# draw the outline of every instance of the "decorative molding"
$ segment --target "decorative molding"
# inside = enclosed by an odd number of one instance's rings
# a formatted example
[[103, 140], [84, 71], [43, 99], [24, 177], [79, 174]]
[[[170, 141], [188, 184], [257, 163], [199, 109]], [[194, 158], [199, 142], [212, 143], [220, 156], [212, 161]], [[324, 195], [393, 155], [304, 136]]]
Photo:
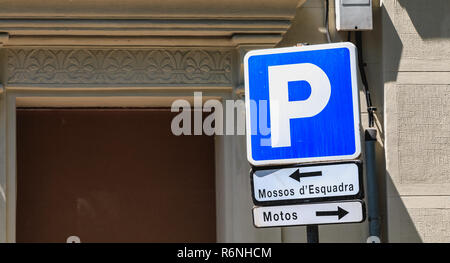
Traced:
[[138, 85], [161, 84], [194, 85], [198, 84], [219, 85], [230, 85], [232, 81], [232, 50], [186, 49], [131, 49], [127, 50], [119, 49], [7, 49], [8, 61], [8, 84], [79, 84], [83, 85], [102, 84], [127, 84]]
[[[111, 38], [130, 38], [134, 41], [141, 42], [139, 38], [177, 37], [197, 39], [202, 38], [231, 38], [236, 34], [269, 34], [282, 35], [288, 30], [299, 6], [307, 0], [216, 0], [212, 1], [202, 0], [189, 1], [183, 0], [166, 0], [162, 1], [134, 0], [121, 1], [113, 0], [80, 0], [72, 1], [50, 0], [43, 1], [21, 0], [2, 0], [0, 12], [0, 32], [8, 32], [14, 41], [7, 45], [12, 46], [16, 44], [15, 37], [20, 42], [25, 37], [46, 42], [46, 38], [54, 39], [60, 37], [96, 38], [100, 37]], [[134, 43], [129, 41], [129, 45]]]
[[80, 0], [72, 1], [50, 0], [41, 1], [29, 0], [1, 0], [0, 17], [8, 19], [84, 19], [146, 19], [150, 18], [155, 19], [205, 19], [209, 18], [214, 19], [225, 19], [229, 20], [245, 18], [252, 19], [283, 19], [290, 18], [294, 15], [296, 7], [305, 2], [305, 0], [279, 0], [275, 1], [271, 0], [213, 0], [215, 1], [201, 0], [190, 1], [182, 0], [168, 0], [160, 1], [138, 0], [116, 1], [118, 0]]
[[174, 36], [183, 37], [189, 36], [194, 37], [229, 37], [235, 34], [282, 34], [286, 32], [292, 23], [289, 19], [258, 20], [238, 19], [231, 20], [223, 19], [114, 19], [116, 20], [108, 19], [6, 19], [0, 18], [0, 32], [8, 32], [13, 36], [77, 36], [96, 37], [100, 36], [109, 37], [113, 36], [118, 37], [155, 37], [159, 36], [172, 37]]
[[54, 36], [12, 36], [8, 38], [6, 43], [4, 42], [6, 48], [17, 48], [21, 49], [30, 48], [36, 49], [43, 48], [79, 47], [92, 48], [110, 48], [125, 49], [131, 46], [134, 48], [188, 48], [204, 48], [204, 47], [221, 49], [234, 48], [244, 45], [269, 45], [271, 48], [281, 41], [283, 35], [278, 33], [274, 34], [245, 34], [239, 33], [232, 36], [197, 37], [187, 36], [100, 36], [102, 35], [81, 37], [76, 35]]

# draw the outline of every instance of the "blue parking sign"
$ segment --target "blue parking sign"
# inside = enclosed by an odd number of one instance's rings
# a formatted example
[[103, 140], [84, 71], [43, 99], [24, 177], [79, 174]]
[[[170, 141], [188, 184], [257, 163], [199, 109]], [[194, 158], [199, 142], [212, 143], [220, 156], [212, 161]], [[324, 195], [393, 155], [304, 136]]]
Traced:
[[356, 70], [356, 48], [352, 43], [339, 43], [249, 51], [244, 59], [247, 142], [247, 156], [250, 163], [256, 166], [265, 165], [292, 164], [310, 162], [356, 159], [360, 154], [360, 117]]

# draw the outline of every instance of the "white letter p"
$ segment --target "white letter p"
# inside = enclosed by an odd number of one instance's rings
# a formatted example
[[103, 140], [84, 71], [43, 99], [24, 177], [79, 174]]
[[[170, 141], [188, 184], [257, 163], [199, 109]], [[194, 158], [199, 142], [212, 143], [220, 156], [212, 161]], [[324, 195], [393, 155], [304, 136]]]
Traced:
[[[315, 65], [310, 63], [295, 64], [274, 66], [268, 66], [270, 109], [271, 139], [271, 147], [287, 147], [291, 146], [290, 124], [290, 119], [303, 118], [315, 116], [323, 110], [328, 103], [331, 93], [331, 87], [330, 82], [326, 74], [322, 69]], [[293, 81], [307, 81], [311, 88], [311, 94], [306, 100], [296, 101], [289, 101], [288, 83]]]

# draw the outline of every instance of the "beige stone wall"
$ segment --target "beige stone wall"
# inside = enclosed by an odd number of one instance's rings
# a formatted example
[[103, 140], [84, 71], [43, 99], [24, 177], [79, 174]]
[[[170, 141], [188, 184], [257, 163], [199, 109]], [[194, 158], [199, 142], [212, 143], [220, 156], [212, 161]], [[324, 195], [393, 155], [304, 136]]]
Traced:
[[392, 0], [383, 2], [383, 71], [384, 91], [386, 158], [387, 211], [389, 242], [449, 242], [450, 202], [450, 49], [450, 2], [445, 0], [422, 1], [418, 0]]

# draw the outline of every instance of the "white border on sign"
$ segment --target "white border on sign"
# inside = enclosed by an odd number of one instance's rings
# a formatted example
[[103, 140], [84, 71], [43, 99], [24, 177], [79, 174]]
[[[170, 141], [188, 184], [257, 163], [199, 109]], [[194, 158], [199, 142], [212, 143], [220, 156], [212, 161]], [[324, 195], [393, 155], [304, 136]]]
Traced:
[[[356, 49], [355, 45], [349, 42], [336, 43], [315, 45], [296, 47], [292, 47], [271, 49], [265, 49], [249, 51], [244, 58], [245, 97], [246, 113], [246, 129], [247, 151], [247, 158], [250, 163], [255, 166], [278, 165], [295, 164], [300, 163], [345, 160], [353, 160], [360, 156], [361, 152], [361, 142], [360, 119], [359, 98], [357, 76], [357, 64]], [[330, 156], [322, 157], [300, 158], [269, 160], [258, 161], [253, 159], [252, 155], [251, 140], [250, 101], [248, 67], [248, 59], [252, 56], [258, 55], [275, 54], [294, 52], [342, 48], [342, 47], [347, 48], [350, 54], [350, 60], [352, 89], [354, 122], [355, 140], [355, 153], [350, 155]]]

